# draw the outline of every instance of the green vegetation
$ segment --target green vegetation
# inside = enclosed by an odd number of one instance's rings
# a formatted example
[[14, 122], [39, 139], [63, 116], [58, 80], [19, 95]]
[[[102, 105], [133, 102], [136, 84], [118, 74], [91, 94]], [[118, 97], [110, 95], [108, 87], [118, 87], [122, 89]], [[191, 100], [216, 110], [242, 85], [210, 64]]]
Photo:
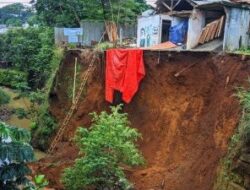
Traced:
[[[104, 10], [102, 4], [105, 1], [101, 0], [56, 0], [58, 1], [50, 0], [37, 0], [37, 2], [35, 5], [40, 22], [41, 22], [49, 26], [53, 26], [70, 27], [80, 26], [80, 21], [85, 19], [90, 20], [104, 20]], [[112, 9], [112, 10], [105, 14], [106, 20], [114, 20], [115, 22], [119, 21], [119, 23], [127, 23], [136, 22], [137, 16], [142, 12], [148, 8], [144, 0], [110, 0]]]
[[[33, 105], [30, 111], [34, 125], [32, 127], [32, 134], [34, 134], [37, 141], [38, 146], [45, 150], [48, 144], [48, 139], [55, 130], [57, 125], [55, 120], [50, 114], [48, 110], [49, 106], [48, 100], [58, 68], [63, 58], [64, 51], [59, 48], [55, 48], [53, 37], [53, 29], [45, 27], [35, 28], [31, 27], [27, 29], [14, 29], [5, 34], [0, 36], [0, 55], [1, 61], [8, 62], [11, 68], [4, 69], [0, 69], [0, 85], [6, 86], [26, 92], [30, 90], [26, 95], [28, 94]], [[26, 117], [26, 114], [20, 110], [16, 110], [16, 114], [21, 118]], [[36, 138], [38, 134], [40, 138]]]
[[10, 96], [6, 93], [0, 88], [0, 106], [6, 104], [8, 104], [10, 100]]
[[8, 125], [0, 121], [0, 163], [1, 167], [0, 174], [0, 189], [9, 190], [19, 190], [18, 185], [25, 185], [23, 186], [29, 185], [29, 181], [26, 177], [30, 172], [30, 171], [26, 164], [34, 160], [33, 148], [28, 144], [30, 141], [30, 133], [24, 129], [16, 128]]
[[54, 45], [53, 36], [53, 29], [51, 29], [46, 27], [34, 28], [31, 27], [27, 29], [17, 29], [11, 30], [5, 34], [0, 36], [0, 61], [8, 62], [11, 66], [11, 69], [19, 71], [26, 73], [27, 77], [28, 86], [32, 89], [43, 88], [52, 71], [51, 60], [53, 56]]
[[57, 124], [55, 120], [51, 115], [49, 111], [49, 96], [52, 89], [54, 83], [55, 77], [57, 73], [61, 62], [64, 57], [64, 53], [63, 49], [57, 48], [59, 49], [54, 50], [54, 53], [52, 59], [50, 63], [52, 70], [44, 88], [40, 91], [30, 93], [30, 99], [33, 104], [31, 112], [33, 112], [33, 115], [34, 121], [31, 127], [32, 131], [32, 135], [36, 142], [36, 146], [37, 146], [43, 150], [47, 150], [49, 143], [49, 139], [51, 136], [55, 131], [57, 127]]
[[0, 69], [0, 85], [3, 86], [10, 87], [14, 89], [17, 89], [24, 90], [28, 88], [27, 78], [27, 74], [24, 72], [16, 70], [8, 69]]
[[27, 7], [20, 3], [14, 3], [1, 8], [0, 9], [0, 24], [5, 24], [9, 26], [19, 27], [20, 26], [25, 23], [29, 21], [29, 20], [34, 14], [33, 10], [31, 8]]
[[65, 170], [62, 180], [66, 188], [71, 190], [86, 189], [89, 187], [93, 187], [97, 189], [117, 189], [124, 190], [129, 189], [133, 186], [126, 178], [122, 166], [137, 166], [144, 163], [143, 157], [135, 145], [135, 143], [140, 136], [136, 129], [131, 128], [127, 116], [127, 114], [121, 113], [121, 106], [116, 107], [111, 107], [112, 113], [102, 112], [98, 115], [97, 113], [93, 113], [93, 123], [90, 129], [83, 128], [79, 128], [76, 135], [76, 142], [80, 150], [81, 157], [77, 159], [74, 166]]
[[27, 114], [28, 115], [26, 111], [24, 111], [26, 110], [22, 108], [18, 108], [14, 110], [14, 112], [17, 116], [19, 120], [20, 119], [27, 118]]
[[45, 177], [44, 175], [36, 175], [33, 180], [34, 180], [34, 184], [36, 184], [32, 186], [27, 188], [27, 189], [24, 190], [44, 190], [44, 189], [49, 183]]
[[105, 42], [101, 43], [98, 43], [95, 47], [96, 50], [99, 51], [104, 51], [111, 48], [114, 48], [114, 44], [109, 42]]
[[244, 48], [237, 51], [236, 52], [237, 54], [250, 55], [250, 47], [246, 48]]

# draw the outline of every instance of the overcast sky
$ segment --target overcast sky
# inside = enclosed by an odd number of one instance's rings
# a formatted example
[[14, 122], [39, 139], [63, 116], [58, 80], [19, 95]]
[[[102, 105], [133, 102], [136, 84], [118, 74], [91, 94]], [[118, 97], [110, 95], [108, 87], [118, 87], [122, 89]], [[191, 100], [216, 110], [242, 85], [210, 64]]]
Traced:
[[[2, 7], [12, 3], [19, 3], [17, 2], [22, 3], [28, 3], [31, 1], [29, 0], [0, 0], [0, 7]], [[146, 0], [148, 3], [152, 5], [156, 0]]]

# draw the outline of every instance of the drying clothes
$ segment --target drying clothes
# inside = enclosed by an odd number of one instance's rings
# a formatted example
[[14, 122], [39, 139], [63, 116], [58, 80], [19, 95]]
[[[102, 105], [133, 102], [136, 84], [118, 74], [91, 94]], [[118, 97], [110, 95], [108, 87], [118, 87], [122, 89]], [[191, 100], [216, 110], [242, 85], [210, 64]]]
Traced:
[[119, 90], [122, 94], [122, 98], [125, 103], [130, 103], [130, 102], [137, 91], [140, 83], [143, 78], [144, 78], [145, 74], [145, 70], [143, 58], [143, 50], [139, 49], [111, 49], [106, 51], [106, 57], [106, 100], [111, 103], [113, 102], [113, 98], [114, 90]]

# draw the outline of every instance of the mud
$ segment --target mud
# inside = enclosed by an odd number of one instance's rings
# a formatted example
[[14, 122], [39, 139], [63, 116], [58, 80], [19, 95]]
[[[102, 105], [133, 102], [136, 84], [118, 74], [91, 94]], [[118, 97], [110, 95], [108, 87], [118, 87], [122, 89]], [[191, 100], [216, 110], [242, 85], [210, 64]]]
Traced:
[[[237, 126], [240, 116], [240, 106], [234, 95], [237, 86], [248, 86], [247, 79], [250, 73], [250, 60], [242, 61], [239, 56], [202, 53], [152, 52], [148, 51], [144, 54], [147, 75], [134, 99], [129, 105], [125, 105], [125, 110], [128, 114], [133, 127], [138, 129], [142, 134], [143, 139], [138, 142], [139, 147], [146, 159], [147, 164], [143, 167], [127, 171], [128, 176], [138, 190], [211, 190], [216, 176], [216, 171], [220, 160], [226, 153], [229, 140]], [[44, 173], [50, 181], [50, 185], [56, 189], [64, 189], [60, 183], [60, 175], [63, 169], [71, 165], [77, 156], [77, 150], [72, 142], [72, 138], [77, 127], [82, 126], [88, 127], [90, 123], [89, 112], [107, 110], [109, 105], [104, 101], [104, 76], [103, 72], [104, 64], [99, 64], [98, 68], [88, 83], [86, 93], [80, 104], [78, 109], [71, 122], [62, 142], [57, 148], [57, 153], [40, 161], [36, 168], [39, 172]], [[65, 78], [72, 75], [74, 53], [69, 53], [58, 77], [60, 84], [56, 86], [54, 93], [51, 99], [51, 111], [58, 120], [62, 120], [71, 101], [65, 96]], [[195, 64], [177, 77], [173, 75], [194, 63]], [[84, 65], [89, 63], [80, 62]], [[80, 56], [78, 52], [75, 56]]]

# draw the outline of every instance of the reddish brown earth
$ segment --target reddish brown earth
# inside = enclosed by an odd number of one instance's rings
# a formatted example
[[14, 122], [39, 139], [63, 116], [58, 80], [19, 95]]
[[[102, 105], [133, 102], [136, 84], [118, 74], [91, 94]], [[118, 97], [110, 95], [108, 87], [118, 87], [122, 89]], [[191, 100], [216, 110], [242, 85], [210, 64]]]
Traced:
[[[211, 190], [215, 179], [219, 161], [226, 152], [229, 140], [237, 126], [240, 116], [240, 106], [234, 95], [236, 86], [247, 86], [247, 79], [250, 73], [250, 61], [241, 61], [240, 57], [227, 55], [217, 55], [205, 53], [174, 53], [162, 52], [158, 64], [159, 53], [147, 51], [145, 55], [145, 60], [147, 75], [131, 104], [125, 106], [125, 110], [128, 114], [133, 127], [138, 129], [142, 134], [143, 139], [137, 144], [148, 162], [145, 167], [137, 168], [127, 172], [128, 176], [135, 185], [137, 190]], [[107, 110], [108, 106], [104, 99], [103, 64], [100, 64], [88, 84], [85, 98], [81, 102], [64, 137], [64, 141], [59, 146], [55, 154], [40, 161], [36, 169], [40, 172], [46, 174], [51, 186], [57, 189], [63, 189], [59, 179], [63, 169], [72, 164], [77, 155], [77, 151], [71, 140], [76, 129], [80, 125], [88, 127], [90, 123], [89, 112]], [[51, 100], [51, 111], [58, 120], [62, 120], [69, 105], [69, 100], [64, 96], [67, 82], [67, 76], [72, 76], [74, 58], [69, 54], [58, 78], [58, 84], [55, 89], [55, 93]], [[193, 63], [197, 63], [178, 77], [173, 75]], [[81, 64], [87, 64], [82, 60]]]

